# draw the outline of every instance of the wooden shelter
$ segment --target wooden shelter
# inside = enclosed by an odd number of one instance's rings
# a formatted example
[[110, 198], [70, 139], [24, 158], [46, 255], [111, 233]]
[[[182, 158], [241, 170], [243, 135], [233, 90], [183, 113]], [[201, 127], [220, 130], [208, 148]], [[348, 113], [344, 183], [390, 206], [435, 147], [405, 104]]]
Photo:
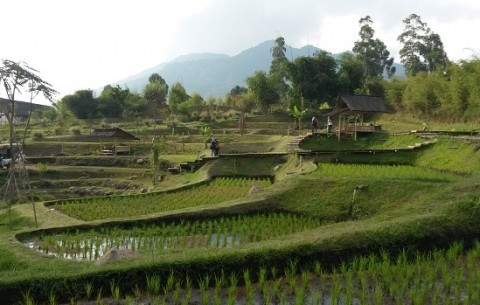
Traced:
[[336, 105], [330, 113], [326, 114], [328, 116], [333, 116], [338, 115], [338, 125], [335, 130], [338, 138], [340, 140], [341, 135], [353, 135], [355, 140], [357, 139], [357, 133], [373, 133], [381, 130], [381, 126], [375, 125], [364, 125], [363, 119], [365, 114], [387, 113], [389, 112], [383, 99], [377, 96], [359, 95], [339, 95], [336, 101]]
[[[33, 103], [15, 100], [14, 103], [15, 103], [14, 116], [14, 121], [18, 123], [26, 120], [29, 116], [30, 112], [34, 112], [38, 110], [46, 110], [52, 108], [51, 106]], [[11, 111], [11, 100], [2, 98], [0, 98], [0, 123], [7, 122], [7, 116]]]
[[107, 145], [102, 146], [100, 153], [105, 155], [124, 154], [130, 154], [131, 150], [130, 145], [121, 144], [126, 141], [130, 143], [133, 140], [139, 140], [138, 138], [131, 134], [119, 128], [112, 128], [108, 129], [95, 129], [90, 135], [90, 137], [93, 137], [103, 142], [113, 142], [113, 144]]

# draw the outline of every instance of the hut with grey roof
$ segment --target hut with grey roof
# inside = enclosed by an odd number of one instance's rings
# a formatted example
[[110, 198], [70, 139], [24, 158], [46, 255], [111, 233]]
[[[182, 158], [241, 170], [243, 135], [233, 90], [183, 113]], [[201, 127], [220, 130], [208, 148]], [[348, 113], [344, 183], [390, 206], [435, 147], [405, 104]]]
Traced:
[[374, 124], [364, 125], [364, 115], [368, 114], [389, 113], [389, 112], [383, 99], [379, 96], [359, 95], [339, 95], [333, 110], [325, 115], [332, 117], [338, 115], [338, 124], [335, 129], [336, 134], [339, 140], [340, 140], [341, 135], [353, 135], [355, 140], [357, 139], [357, 133], [372, 133], [381, 131], [381, 126]]

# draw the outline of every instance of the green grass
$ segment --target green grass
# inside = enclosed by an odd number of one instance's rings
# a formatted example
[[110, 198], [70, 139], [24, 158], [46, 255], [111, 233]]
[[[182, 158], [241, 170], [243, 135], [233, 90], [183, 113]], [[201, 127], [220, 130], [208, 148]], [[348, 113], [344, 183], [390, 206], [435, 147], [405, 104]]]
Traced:
[[202, 207], [214, 205], [223, 202], [248, 196], [250, 189], [255, 185], [264, 188], [269, 187], [271, 183], [268, 178], [258, 179], [241, 178], [237, 179], [227, 178], [218, 178], [207, 184], [197, 185], [184, 190], [172, 192], [164, 192], [153, 194], [130, 196], [124, 196], [104, 198], [95, 198], [75, 199], [50, 203], [49, 206], [53, 206], [60, 211], [74, 218], [89, 221], [102, 219], [123, 218], [132, 217], [196, 207]]
[[419, 138], [415, 134], [399, 135], [380, 134], [360, 135], [359, 136], [356, 141], [350, 137], [341, 138], [340, 140], [334, 136], [328, 137], [322, 134], [318, 136], [309, 138], [304, 142], [302, 144], [300, 148], [315, 151], [329, 151], [358, 150], [374, 150], [406, 148], [410, 145], [414, 145], [416, 143], [421, 143], [426, 141]]
[[[214, 207], [191, 208], [187, 211], [172, 210], [166, 215], [146, 215], [134, 220], [137, 225], [147, 221], [173, 220], [177, 217], [220, 219], [226, 215], [266, 211], [273, 212], [288, 212], [317, 218], [326, 225], [274, 238], [266, 239], [232, 249], [191, 249], [99, 265], [87, 262], [72, 262], [35, 253], [17, 241], [14, 234], [34, 229], [32, 223], [28, 222], [13, 228], [4, 227], [0, 233], [0, 261], [0, 294], [11, 296], [32, 288], [38, 298], [45, 300], [53, 286], [58, 293], [69, 295], [82, 294], [86, 283], [94, 283], [96, 289], [103, 287], [105, 293], [113, 280], [124, 288], [136, 283], [142, 285], [146, 275], [159, 275], [164, 283], [172, 269], [179, 275], [187, 273], [201, 278], [204, 274], [215, 274], [235, 272], [239, 275], [246, 268], [253, 271], [263, 266], [275, 266], [284, 271], [293, 257], [301, 270], [318, 261], [327, 271], [337, 267], [337, 276], [347, 282], [346, 268], [341, 269], [342, 264], [361, 259], [360, 254], [372, 255], [387, 251], [392, 259], [403, 250], [430, 250], [436, 246], [446, 247], [456, 240], [470, 241], [480, 234], [480, 193], [478, 174], [480, 170], [479, 151], [475, 145], [440, 138], [437, 143], [417, 151], [379, 154], [349, 154], [341, 151], [347, 149], [394, 149], [408, 146], [420, 141], [415, 135], [396, 136], [378, 135], [356, 141], [332, 138], [320, 138], [309, 144], [321, 150], [331, 150], [332, 154], [305, 159], [302, 168], [294, 155], [288, 157], [248, 158], [224, 157], [211, 162], [196, 175], [218, 176], [223, 175], [275, 175], [282, 178], [256, 198], [220, 203]], [[41, 230], [73, 225], [90, 228], [123, 223], [114, 217], [107, 222], [83, 223], [44, 208], [38, 208]], [[251, 150], [264, 150], [283, 139], [250, 135], [243, 137], [226, 134], [223, 143], [228, 146], [246, 149], [256, 143], [262, 143]], [[380, 279], [382, 287], [408, 279], [412, 286], [404, 300], [412, 301], [422, 289], [417, 276]], [[369, 279], [374, 280], [379, 274], [394, 275], [406, 268], [404, 264], [395, 269], [372, 270]], [[462, 290], [468, 286], [478, 282], [475, 277], [462, 281]], [[196, 178], [190, 174], [178, 176], [178, 184]], [[426, 265], [441, 266], [442, 260], [433, 260], [427, 256]], [[25, 217], [31, 214], [26, 204], [22, 209], [15, 207]], [[408, 269], [422, 274], [423, 263]], [[417, 121], [403, 123], [399, 129], [415, 126]], [[450, 260], [448, 271], [455, 272], [457, 264]], [[328, 160], [339, 164], [324, 164]], [[314, 164], [322, 161], [316, 170]], [[379, 265], [388, 263], [380, 261]]]

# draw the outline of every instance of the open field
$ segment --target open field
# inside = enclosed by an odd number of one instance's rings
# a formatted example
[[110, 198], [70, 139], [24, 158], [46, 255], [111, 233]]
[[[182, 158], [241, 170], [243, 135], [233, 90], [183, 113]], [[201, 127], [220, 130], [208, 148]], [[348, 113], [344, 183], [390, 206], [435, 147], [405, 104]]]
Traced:
[[[301, 149], [324, 152], [310, 155], [282, 154], [247, 156], [229, 154], [235, 152], [269, 153], [285, 151], [288, 143], [294, 136], [281, 133], [269, 134], [260, 131], [288, 123], [263, 120], [257, 125], [253, 119], [249, 135], [219, 135], [220, 141], [227, 152], [219, 158], [206, 162], [197, 172], [174, 175], [164, 172], [156, 186], [151, 186], [151, 170], [149, 164], [122, 167], [111, 166], [48, 164], [46, 169], [30, 167], [32, 183], [40, 194], [49, 188], [39, 182], [46, 180], [58, 187], [75, 183], [77, 188], [98, 185], [103, 181], [128, 182], [137, 187], [97, 196], [85, 195], [67, 196], [50, 192], [50, 199], [61, 198], [53, 203], [35, 202], [40, 227], [35, 229], [31, 204], [19, 204], [0, 213], [0, 295], [11, 303], [50, 304], [66, 303], [93, 304], [343, 304], [476, 304], [479, 299], [479, 247], [476, 241], [480, 232], [480, 154], [478, 142], [439, 136], [433, 144], [410, 151], [396, 151], [425, 140], [414, 134], [384, 134], [358, 139], [335, 139], [319, 136], [303, 142]], [[163, 159], [172, 163], [190, 160], [193, 149], [184, 149], [183, 158], [180, 154]], [[208, 154], [200, 137], [188, 145], [198, 147], [199, 155]], [[376, 149], [392, 151], [375, 154]], [[89, 156], [71, 156], [81, 160]], [[354, 150], [368, 150], [359, 155]], [[220, 131], [230, 126], [225, 122]], [[259, 187], [249, 195], [254, 185]], [[135, 160], [145, 156], [133, 155]]]

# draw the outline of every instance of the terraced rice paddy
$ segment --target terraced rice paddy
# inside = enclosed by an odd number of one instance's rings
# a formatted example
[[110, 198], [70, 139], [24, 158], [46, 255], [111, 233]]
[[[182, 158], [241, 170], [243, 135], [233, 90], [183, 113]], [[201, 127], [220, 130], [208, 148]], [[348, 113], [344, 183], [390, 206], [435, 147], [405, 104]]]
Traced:
[[112, 227], [105, 227], [96, 229], [84, 230], [72, 229], [59, 234], [44, 234], [32, 237], [24, 241], [27, 246], [40, 252], [63, 258], [86, 260], [95, 260], [99, 258], [111, 249], [127, 249], [142, 253], [156, 253], [189, 249], [222, 248], [239, 247], [251, 243], [272, 239], [318, 227], [324, 224], [320, 220], [312, 217], [285, 213], [267, 213], [269, 214], [238, 215], [205, 220], [183, 221], [165, 223], [139, 225], [132, 228]]
[[57, 201], [48, 205], [74, 218], [88, 221], [104, 219], [132, 217], [187, 208], [191, 207], [210, 206], [223, 202], [248, 196], [252, 187], [256, 186], [262, 189], [269, 187], [272, 184], [270, 178], [239, 178], [219, 177], [208, 183], [196, 186], [181, 191], [153, 193], [142, 195], [109, 197], [107, 198], [85, 198]]

